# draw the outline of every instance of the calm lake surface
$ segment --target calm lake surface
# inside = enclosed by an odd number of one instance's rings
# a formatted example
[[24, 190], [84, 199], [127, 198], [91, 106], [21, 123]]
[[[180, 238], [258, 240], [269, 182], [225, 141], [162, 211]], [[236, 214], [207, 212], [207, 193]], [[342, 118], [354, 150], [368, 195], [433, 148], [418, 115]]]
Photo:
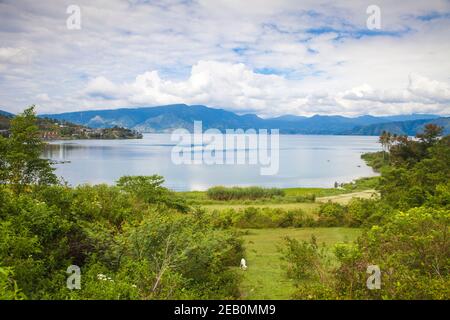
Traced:
[[334, 182], [349, 182], [356, 178], [376, 175], [360, 158], [361, 154], [380, 150], [377, 137], [359, 136], [324, 136], [280, 135], [279, 169], [277, 174], [266, 176], [260, 174], [260, 164], [239, 164], [215, 164], [211, 165], [203, 164], [174, 164], [171, 159], [172, 148], [178, 143], [171, 140], [171, 134], [145, 134], [143, 139], [137, 140], [76, 140], [52, 142], [44, 153], [44, 157], [59, 161], [70, 161], [56, 165], [56, 173], [72, 185], [87, 183], [95, 184], [102, 183], [112, 184], [123, 175], [149, 175], [156, 174], [164, 176], [166, 186], [176, 191], [203, 190], [216, 185], [231, 186], [235, 185], [244, 186], [256, 185], [270, 187], [333, 187]]

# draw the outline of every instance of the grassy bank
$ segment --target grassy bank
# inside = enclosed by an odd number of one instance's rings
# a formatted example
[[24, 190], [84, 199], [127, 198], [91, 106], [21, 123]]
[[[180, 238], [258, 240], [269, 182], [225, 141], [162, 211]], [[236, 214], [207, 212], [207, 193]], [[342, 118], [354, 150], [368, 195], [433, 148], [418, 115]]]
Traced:
[[351, 194], [355, 193], [355, 197], [360, 192], [375, 189], [378, 183], [379, 177], [359, 178], [352, 183], [343, 184], [336, 188], [288, 188], [278, 189], [280, 195], [272, 195], [255, 199], [238, 199], [218, 200], [208, 196], [208, 191], [199, 191], [177, 192], [191, 205], [205, 207], [209, 209], [240, 208], [248, 206], [269, 207], [294, 209], [295, 208], [307, 208], [312, 207], [304, 204], [314, 203], [321, 198], [338, 196], [343, 195], [353, 196]]

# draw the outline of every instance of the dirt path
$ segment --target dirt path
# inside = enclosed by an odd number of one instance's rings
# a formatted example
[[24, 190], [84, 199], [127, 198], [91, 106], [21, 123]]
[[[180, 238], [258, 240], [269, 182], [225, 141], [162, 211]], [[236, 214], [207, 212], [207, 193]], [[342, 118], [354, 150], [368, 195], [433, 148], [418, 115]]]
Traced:
[[370, 189], [372, 190], [366, 190], [358, 192], [351, 193], [338, 195], [334, 196], [320, 197], [316, 199], [316, 203], [317, 202], [321, 203], [330, 201], [342, 204], [348, 204], [352, 198], [356, 198], [369, 199], [378, 196], [379, 194], [376, 190]]

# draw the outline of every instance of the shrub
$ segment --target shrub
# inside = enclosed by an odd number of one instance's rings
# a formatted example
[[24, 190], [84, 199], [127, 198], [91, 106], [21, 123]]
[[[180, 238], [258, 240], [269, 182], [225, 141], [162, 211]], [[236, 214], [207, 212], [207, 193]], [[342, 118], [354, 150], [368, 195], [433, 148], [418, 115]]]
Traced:
[[[340, 266], [336, 271], [336, 290], [340, 297], [351, 299], [448, 299], [450, 295], [450, 262], [448, 258], [449, 247], [448, 234], [448, 226], [450, 222], [450, 212], [446, 210], [436, 210], [422, 207], [413, 209], [406, 212], [397, 212], [390, 216], [387, 222], [381, 226], [375, 226], [359, 238], [356, 245], [346, 246], [338, 246], [336, 250], [337, 257], [340, 262]], [[367, 275], [366, 270], [367, 266], [372, 264], [380, 266], [381, 272], [381, 290], [368, 290], [366, 286]]]
[[370, 227], [370, 226], [378, 224], [382, 224], [386, 218], [388, 218], [392, 211], [392, 208], [387, 205], [383, 202], [379, 200], [367, 199], [354, 198], [348, 203], [345, 218], [345, 225], [352, 227], [366, 226]]
[[316, 226], [316, 221], [309, 215], [300, 209], [291, 210], [287, 210], [279, 208], [268, 208], [249, 207], [236, 210], [235, 209], [221, 210], [223, 211], [215, 210], [207, 215], [207, 217], [215, 227], [226, 228], [232, 227], [239, 228], [253, 228], [257, 229], [264, 228], [270, 228], [303, 227], [311, 227]]
[[337, 226], [342, 226], [346, 224], [345, 218], [346, 212], [346, 207], [337, 203], [335, 203], [328, 201], [330, 202], [325, 203], [320, 206], [319, 213], [319, 217], [318, 221], [319, 225], [324, 226], [330, 227]]
[[287, 270], [287, 276], [297, 282], [300, 282], [306, 280], [324, 280], [326, 276], [326, 271], [324, 265], [326, 258], [324, 250], [319, 247], [313, 234], [309, 242], [305, 241], [301, 241], [287, 237], [285, 238], [286, 246], [284, 250], [282, 250], [284, 260], [288, 263]]
[[236, 187], [228, 188], [220, 186], [216, 186], [211, 188], [207, 190], [207, 194], [208, 198], [215, 200], [225, 201], [230, 200], [242, 200], [246, 199], [253, 200], [257, 199], [266, 198], [280, 197], [284, 196], [284, 192], [282, 189], [272, 188], [250, 187]]
[[316, 195], [314, 194], [308, 194], [304, 195], [299, 195], [295, 197], [295, 201], [301, 203], [309, 202], [314, 203], [316, 199]]
[[[147, 180], [137, 182], [136, 190], [128, 189], [129, 185], [124, 183], [121, 187], [103, 185], [72, 188], [64, 186], [35, 186], [32, 193], [17, 194], [10, 191], [8, 186], [0, 187], [0, 257], [3, 270], [14, 270], [14, 277], [9, 271], [8, 275], [0, 279], [0, 285], [5, 284], [0, 294], [10, 297], [15, 289], [13, 279], [26, 297], [32, 299], [212, 299], [238, 298], [240, 277], [232, 266], [236, 266], [244, 255], [242, 239], [232, 231], [213, 227], [212, 220], [204, 217], [201, 212], [186, 214], [180, 211], [170, 198], [170, 193], [163, 190], [153, 193], [147, 189]], [[67, 266], [77, 264], [82, 269], [82, 290], [69, 291], [66, 287]], [[96, 274], [104, 274], [115, 281], [99, 282]], [[143, 197], [156, 194], [155, 198]]]
[[21, 300], [27, 297], [22, 293], [17, 284], [13, 279], [14, 275], [13, 268], [8, 268], [0, 267], [0, 300]]
[[182, 212], [188, 212], [189, 208], [184, 199], [180, 198], [177, 194], [162, 186], [164, 182], [164, 178], [157, 175], [153, 175], [151, 176], [123, 176], [117, 181], [117, 185], [120, 189], [133, 196], [137, 199], [147, 204], [162, 204], [170, 208], [174, 208]]

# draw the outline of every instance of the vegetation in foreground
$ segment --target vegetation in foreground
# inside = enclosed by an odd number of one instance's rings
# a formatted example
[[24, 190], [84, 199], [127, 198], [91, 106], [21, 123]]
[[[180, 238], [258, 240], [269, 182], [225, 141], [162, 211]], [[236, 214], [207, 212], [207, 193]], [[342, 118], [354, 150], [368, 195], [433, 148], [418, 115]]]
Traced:
[[[323, 218], [334, 224], [342, 222], [365, 226], [363, 234], [353, 243], [339, 244], [334, 247], [334, 252], [338, 262], [337, 266], [329, 265], [323, 253], [323, 249], [313, 238], [309, 241], [298, 241], [294, 239], [286, 239], [285, 258], [289, 265], [287, 276], [296, 283], [298, 288], [293, 298], [308, 299], [450, 299], [450, 254], [449, 237], [450, 215], [450, 136], [439, 138], [442, 129], [433, 125], [428, 125], [423, 133], [412, 139], [405, 137], [391, 137], [384, 153], [374, 154], [372, 158], [380, 157], [388, 163], [380, 167], [381, 175], [378, 188], [381, 195], [380, 199], [360, 201], [359, 205], [350, 206], [346, 209], [331, 203], [321, 209]], [[370, 265], [377, 265], [381, 271], [381, 288], [377, 290], [368, 290], [366, 268]]]
[[[299, 204], [311, 206], [311, 211], [265, 207], [234, 210], [204, 210], [201, 205], [202, 201], [229, 203], [246, 201], [270, 204], [277, 201], [282, 204], [301, 194], [303, 190], [287, 190], [282, 194], [270, 192], [255, 198], [249, 190], [239, 191], [237, 199], [227, 201], [204, 199], [205, 195], [176, 193], [162, 187], [163, 177], [122, 177], [115, 186], [100, 185], [71, 188], [58, 182], [49, 161], [40, 157], [43, 146], [33, 109], [29, 109], [12, 120], [10, 138], [0, 138], [0, 299], [207, 299], [270, 298], [282, 296], [267, 294], [273, 286], [270, 276], [264, 277], [264, 265], [279, 268], [272, 275], [291, 284], [288, 297], [303, 299], [449, 299], [450, 278], [449, 274], [450, 172], [450, 136], [439, 138], [440, 128], [431, 125], [415, 140], [397, 136], [381, 156], [388, 162], [380, 168], [381, 176], [378, 180], [365, 180], [363, 184], [375, 185], [381, 196], [373, 199], [355, 199], [346, 204], [329, 202], [318, 205], [306, 197]], [[79, 291], [66, 288], [67, 268], [72, 265], [80, 266], [82, 273], [82, 286]], [[381, 269], [381, 290], [367, 290], [367, 265], [378, 265]], [[246, 257], [252, 264], [247, 272], [236, 269], [241, 257]], [[263, 242], [270, 238], [279, 239], [279, 249], [266, 247]], [[336, 232], [342, 235], [349, 234], [348, 240], [340, 236], [327, 241]], [[345, 187], [333, 189], [337, 193], [347, 191]], [[321, 227], [321, 229], [302, 229], [305, 227]], [[335, 229], [335, 227], [349, 227], [354, 229]], [[358, 190], [356, 184], [349, 189]]]
[[202, 191], [196, 191], [178, 192], [182, 197], [186, 199], [187, 203], [191, 205], [223, 207], [223, 208], [237, 206], [265, 206], [291, 204], [296, 204], [314, 203], [323, 198], [348, 194], [375, 189], [378, 186], [379, 176], [371, 177], [361, 178], [349, 183], [335, 184], [335, 188], [310, 188], [306, 187], [296, 188], [264, 188], [255, 186], [251, 187], [227, 187], [219, 186], [210, 188], [206, 192]]
[[335, 262], [337, 261], [333, 254], [332, 249], [336, 243], [349, 242], [355, 240], [362, 230], [358, 228], [331, 228], [325, 227], [323, 228], [294, 228], [252, 229], [245, 229], [243, 237], [246, 250], [246, 257], [249, 268], [245, 271], [241, 271], [243, 277], [241, 287], [242, 299], [276, 299], [287, 300], [292, 298], [296, 291], [295, 281], [286, 276], [287, 262], [282, 259], [283, 255], [280, 249], [283, 245], [286, 238], [309, 241], [312, 236], [316, 237], [318, 243], [325, 246], [328, 256]]
[[[7, 299], [190, 299], [239, 298], [239, 276], [231, 267], [244, 255], [242, 241], [232, 230], [213, 228], [208, 220], [201, 217], [202, 212], [191, 211], [180, 197], [162, 186], [163, 179], [157, 176], [145, 177], [122, 177], [114, 187], [104, 185], [71, 187], [58, 184], [48, 160], [39, 158], [43, 145], [33, 112], [29, 109], [12, 121], [10, 138], [0, 138], [0, 297]], [[82, 273], [82, 290], [69, 290], [66, 286], [67, 268], [72, 265], [80, 266]]]

